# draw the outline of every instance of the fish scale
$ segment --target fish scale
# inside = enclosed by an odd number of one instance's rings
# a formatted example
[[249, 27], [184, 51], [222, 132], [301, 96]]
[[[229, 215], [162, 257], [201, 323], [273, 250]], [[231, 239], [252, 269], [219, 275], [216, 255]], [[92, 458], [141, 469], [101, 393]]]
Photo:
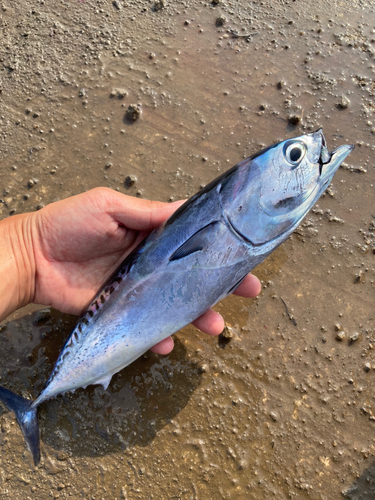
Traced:
[[40, 461], [40, 448], [37, 409], [42, 402], [63, 393], [93, 384], [101, 384], [106, 389], [113, 375], [136, 359], [154, 345], [193, 321], [212, 306], [235, 290], [251, 270], [262, 261], [291, 234], [327, 187], [333, 176], [354, 146], [343, 145], [328, 153], [322, 130], [275, 144], [244, 160], [217, 178], [186, 202], [161, 226], [149, 235], [122, 263], [98, 293], [72, 332], [61, 352], [49, 378], [35, 401], [27, 400], [0, 386], [0, 400], [15, 414], [35, 463]]

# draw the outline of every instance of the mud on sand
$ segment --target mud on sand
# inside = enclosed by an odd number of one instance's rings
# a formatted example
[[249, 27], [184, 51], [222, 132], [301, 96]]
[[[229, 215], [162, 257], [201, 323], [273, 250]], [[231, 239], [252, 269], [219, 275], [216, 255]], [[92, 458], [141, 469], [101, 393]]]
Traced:
[[[176, 350], [164, 358], [149, 353], [116, 376], [107, 391], [95, 386], [45, 403], [40, 409], [43, 456], [40, 467], [34, 468], [14, 418], [3, 410], [1, 417], [0, 496], [5, 498], [172, 499], [372, 499], [375, 495], [375, 404], [373, 391], [375, 372], [374, 262], [375, 258], [374, 159], [374, 8], [370, 2], [274, 1], [171, 2], [111, 1], [12, 2], [5, 0], [0, 5], [0, 131], [1, 137], [0, 218], [39, 207], [96, 186], [107, 186], [128, 194], [167, 201], [190, 196], [215, 176], [263, 146], [323, 126], [329, 148], [347, 142], [358, 146], [327, 192], [294, 235], [255, 272], [263, 282], [261, 297], [252, 301], [232, 297], [217, 306], [227, 321], [230, 337], [208, 338], [190, 327], [177, 334]], [[39, 313], [28, 308], [0, 325], [0, 382], [16, 392], [36, 396], [44, 382], [75, 319], [50, 311]]]

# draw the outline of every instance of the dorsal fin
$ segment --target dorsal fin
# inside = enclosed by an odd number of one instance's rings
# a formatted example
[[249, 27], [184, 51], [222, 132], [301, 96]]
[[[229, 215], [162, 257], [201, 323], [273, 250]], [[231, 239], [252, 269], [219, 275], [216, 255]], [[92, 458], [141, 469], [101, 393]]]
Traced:
[[187, 209], [205, 195], [205, 194], [214, 189], [227, 177], [231, 175], [239, 166], [241, 164], [237, 164], [227, 171], [223, 173], [204, 187], [200, 191], [190, 198], [174, 212], [171, 216], [167, 221], [165, 225], [166, 227], [170, 225], [175, 221], [178, 220]]

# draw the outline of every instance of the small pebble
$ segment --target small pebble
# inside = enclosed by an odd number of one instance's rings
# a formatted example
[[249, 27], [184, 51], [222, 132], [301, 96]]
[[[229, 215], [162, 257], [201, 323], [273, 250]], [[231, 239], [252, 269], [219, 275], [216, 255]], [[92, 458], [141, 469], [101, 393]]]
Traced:
[[154, 4], [153, 9], [154, 11], [158, 11], [165, 7], [165, 1], [163, 0], [156, 0]]
[[368, 362], [367, 361], [364, 365], [364, 370], [367, 372], [369, 372], [371, 368], [371, 364]]
[[354, 279], [354, 283], [361, 283], [365, 281], [365, 275], [363, 271], [361, 270], [355, 275]]
[[358, 340], [359, 336], [359, 334], [360, 333], [357, 332], [353, 333], [350, 337], [350, 342], [353, 343]]
[[278, 416], [276, 412], [272, 411], [270, 414], [270, 416], [275, 423], [278, 419]]
[[126, 90], [122, 88], [113, 88], [110, 94], [110, 97], [115, 97], [121, 99], [125, 97], [128, 93], [127, 90]]
[[130, 187], [134, 185], [137, 181], [137, 177], [134, 175], [130, 175], [126, 177], [125, 181], [125, 185], [126, 187]]
[[35, 326], [39, 326], [42, 324], [43, 324], [52, 318], [52, 315], [50, 309], [45, 309], [38, 311], [35, 315], [33, 319], [33, 323]]
[[339, 341], [341, 341], [345, 340], [346, 336], [345, 332], [343, 331], [339, 331], [336, 335], [336, 339]]
[[125, 115], [128, 120], [135, 121], [140, 117], [141, 111], [140, 107], [138, 105], [134, 104], [130, 104], [125, 114]]
[[222, 333], [221, 334], [223, 338], [229, 339], [233, 338], [234, 333], [232, 328], [226, 325]]
[[227, 21], [228, 20], [224, 17], [226, 16], [220, 15], [216, 20], [216, 26], [219, 27], [223, 26]]
[[338, 102], [337, 107], [341, 109], [345, 109], [349, 107], [350, 103], [350, 100], [344, 95], [342, 95], [340, 101]]
[[288, 116], [288, 122], [292, 125], [297, 125], [300, 123], [302, 119], [302, 115], [301, 114], [293, 113]]
[[200, 364], [198, 367], [199, 374], [200, 373], [205, 373], [209, 371], [209, 368], [207, 364]]

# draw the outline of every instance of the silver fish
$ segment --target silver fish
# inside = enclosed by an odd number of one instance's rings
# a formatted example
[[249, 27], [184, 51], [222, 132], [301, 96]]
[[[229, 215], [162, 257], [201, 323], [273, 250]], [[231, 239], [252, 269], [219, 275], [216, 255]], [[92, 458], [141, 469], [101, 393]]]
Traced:
[[166, 222], [147, 237], [136, 250], [127, 257], [95, 298], [72, 332], [61, 353], [45, 386], [35, 401], [27, 400], [0, 386], [0, 400], [15, 414], [36, 465], [40, 459], [40, 449], [37, 407], [43, 402], [57, 395], [93, 384], [100, 384], [106, 389], [113, 375], [128, 365], [157, 343], [194, 320], [219, 301], [233, 292], [252, 269], [261, 262], [292, 233], [329, 184], [340, 165], [353, 149], [352, 145], [343, 145], [329, 153], [322, 131], [318, 131], [278, 143], [241, 162], [216, 179], [182, 205]]

